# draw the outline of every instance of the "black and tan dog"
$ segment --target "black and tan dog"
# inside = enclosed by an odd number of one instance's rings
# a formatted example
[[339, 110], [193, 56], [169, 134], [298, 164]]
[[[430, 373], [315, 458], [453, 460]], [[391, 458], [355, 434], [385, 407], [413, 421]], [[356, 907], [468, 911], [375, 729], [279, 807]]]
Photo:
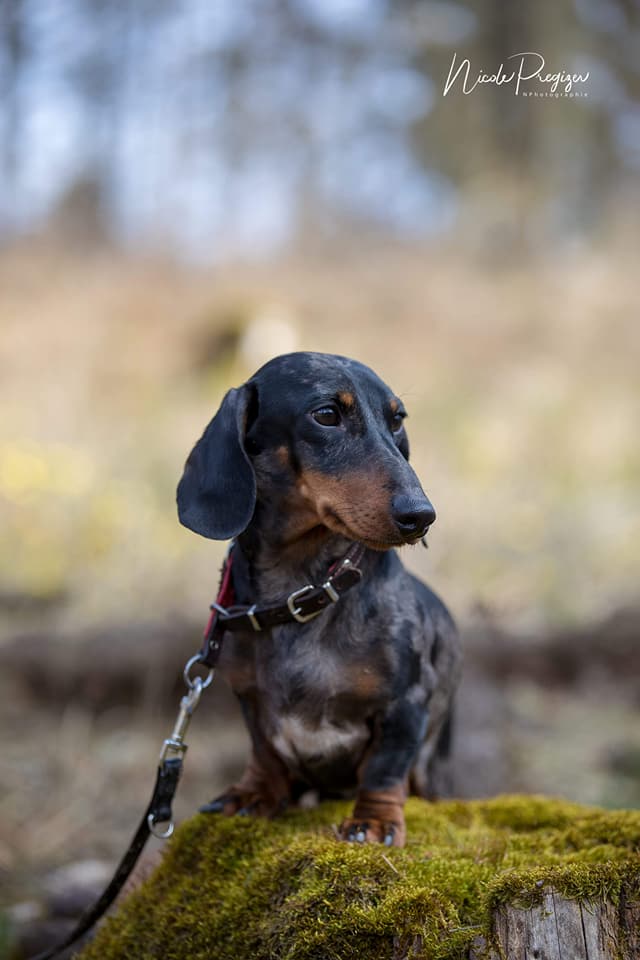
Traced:
[[308, 584], [321, 584], [355, 543], [362, 545], [357, 560], [361, 581], [311, 619], [298, 617], [261, 631], [225, 632], [219, 668], [239, 698], [252, 741], [252, 758], [240, 782], [202, 809], [211, 812], [272, 816], [311, 788], [328, 797], [356, 790], [355, 809], [339, 830], [344, 840], [405, 844], [403, 805], [409, 789], [425, 797], [436, 794], [447, 751], [451, 701], [459, 676], [460, 656], [455, 627], [444, 605], [427, 587], [405, 571], [394, 548], [420, 541], [436, 516], [410, 464], [403, 403], [368, 367], [344, 357], [315, 353], [294, 353], [272, 359], [241, 387], [230, 391], [189, 457], [177, 492], [180, 522], [205, 537], [236, 540], [232, 573], [236, 602], [251, 605], [284, 598]]

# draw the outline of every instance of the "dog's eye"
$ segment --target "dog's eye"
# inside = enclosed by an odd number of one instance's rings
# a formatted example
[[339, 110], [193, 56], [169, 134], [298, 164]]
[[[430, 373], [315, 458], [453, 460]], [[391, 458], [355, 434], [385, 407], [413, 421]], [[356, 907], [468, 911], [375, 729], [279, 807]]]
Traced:
[[393, 414], [391, 421], [391, 426], [392, 432], [397, 433], [402, 429], [403, 424], [406, 414], [400, 412]]
[[311, 415], [317, 423], [323, 426], [337, 426], [340, 422], [340, 414], [337, 408], [333, 406], [325, 406], [311, 412]]

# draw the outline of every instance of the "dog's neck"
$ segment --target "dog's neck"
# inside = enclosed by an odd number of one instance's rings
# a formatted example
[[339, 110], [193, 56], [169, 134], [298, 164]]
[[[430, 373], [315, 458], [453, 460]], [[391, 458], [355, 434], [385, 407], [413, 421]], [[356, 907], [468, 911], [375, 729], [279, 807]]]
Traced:
[[[257, 515], [249, 526], [237, 539], [234, 554], [234, 582], [237, 603], [267, 602], [307, 584], [320, 584], [326, 580], [330, 566], [344, 556], [352, 544], [350, 540], [323, 527], [317, 526], [293, 540], [284, 541], [279, 537], [267, 537]], [[365, 567], [370, 565], [369, 557], [364, 556]], [[367, 556], [376, 552], [366, 551]]]

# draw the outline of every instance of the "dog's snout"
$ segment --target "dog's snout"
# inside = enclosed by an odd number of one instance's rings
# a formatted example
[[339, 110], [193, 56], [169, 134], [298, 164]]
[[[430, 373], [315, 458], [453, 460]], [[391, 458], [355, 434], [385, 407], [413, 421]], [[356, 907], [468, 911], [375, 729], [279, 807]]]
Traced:
[[403, 494], [399, 494], [393, 497], [391, 507], [393, 520], [403, 537], [419, 537], [424, 535], [428, 528], [436, 520], [436, 511], [427, 498], [418, 498]]

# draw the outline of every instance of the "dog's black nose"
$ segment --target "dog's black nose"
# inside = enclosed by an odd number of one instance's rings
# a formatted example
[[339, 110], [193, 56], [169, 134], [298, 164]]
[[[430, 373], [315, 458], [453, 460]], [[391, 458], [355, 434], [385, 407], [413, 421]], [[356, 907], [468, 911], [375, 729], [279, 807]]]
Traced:
[[418, 499], [404, 494], [399, 494], [393, 497], [391, 505], [393, 520], [403, 537], [421, 537], [436, 518], [436, 513], [431, 503], [425, 498]]

